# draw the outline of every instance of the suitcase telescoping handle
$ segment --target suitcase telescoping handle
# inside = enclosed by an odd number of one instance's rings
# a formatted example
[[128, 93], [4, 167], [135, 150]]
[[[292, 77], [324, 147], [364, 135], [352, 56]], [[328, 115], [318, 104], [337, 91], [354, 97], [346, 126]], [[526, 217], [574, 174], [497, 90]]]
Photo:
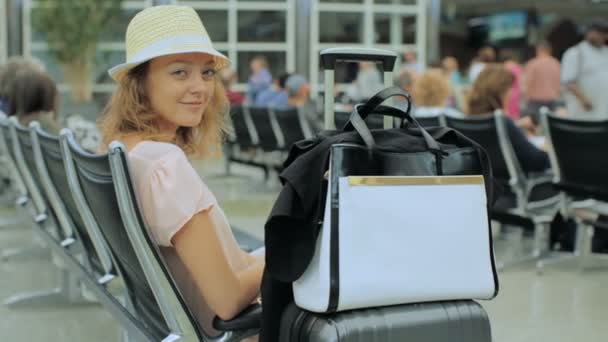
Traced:
[[[393, 84], [393, 71], [397, 56], [395, 52], [391, 51], [371, 48], [329, 48], [321, 51], [320, 55], [322, 66], [324, 70], [324, 87], [325, 91], [324, 102], [324, 123], [325, 129], [335, 129], [334, 96], [333, 92], [334, 86], [334, 73], [335, 67], [338, 62], [355, 62], [370, 61], [382, 64], [384, 75], [384, 83], [385, 87], [391, 87]], [[392, 119], [385, 116], [384, 123], [385, 128], [392, 127]]]

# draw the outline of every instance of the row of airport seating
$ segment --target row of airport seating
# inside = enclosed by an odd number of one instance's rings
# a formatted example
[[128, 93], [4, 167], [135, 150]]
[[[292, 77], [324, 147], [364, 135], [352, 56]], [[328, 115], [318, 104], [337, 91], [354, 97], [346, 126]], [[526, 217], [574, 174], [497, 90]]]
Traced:
[[[317, 124], [313, 123], [301, 108], [294, 108], [281, 109], [265, 107], [238, 106], [232, 108], [230, 112], [230, 124], [232, 128], [225, 146], [225, 152], [227, 164], [227, 173], [230, 173], [230, 163], [236, 163], [258, 167], [263, 170], [267, 179], [270, 170], [280, 171], [284, 160], [292, 144], [303, 139], [312, 138], [316, 132], [315, 128]], [[335, 127], [342, 128], [347, 123], [350, 113], [346, 112], [335, 112]], [[371, 128], [383, 128], [382, 116], [370, 116], [365, 120]], [[439, 117], [419, 118], [420, 123], [424, 126], [433, 126], [442, 124]]]
[[[587, 207], [580, 199], [602, 200], [608, 181], [600, 175], [608, 169], [608, 163], [604, 164], [602, 142], [608, 139], [607, 121], [596, 121], [565, 119], [544, 112], [541, 121], [551, 159], [551, 169], [544, 173], [532, 174], [525, 173], [510, 141], [506, 120], [510, 120], [500, 111], [488, 115], [457, 118], [444, 115], [416, 118], [423, 127], [444, 126], [454, 128], [480, 144], [489, 154], [495, 177], [504, 185], [503, 194], [492, 210], [492, 219], [498, 224], [521, 227], [533, 233], [534, 245], [530, 254], [518, 259], [500, 262], [497, 267], [501, 268], [529, 261], [537, 261], [539, 273], [548, 262], [545, 258], [551, 252], [547, 240], [551, 223], [558, 211], [566, 218], [572, 218], [578, 221], [575, 255], [588, 255], [589, 247], [582, 247], [589, 244], [595, 228], [604, 226], [602, 222], [577, 219], [572, 208]], [[309, 137], [314, 133], [301, 112], [296, 109], [279, 111], [270, 108], [238, 107], [233, 109], [231, 115], [234, 131], [229, 148], [229, 160], [279, 170], [286, 153], [294, 142]], [[344, 127], [351, 113], [337, 111], [335, 115], [335, 123], [338, 128]], [[366, 120], [371, 129], [383, 128], [383, 119], [379, 116], [369, 116]], [[551, 134], [559, 136], [558, 140], [551, 139]], [[585, 189], [582, 193], [574, 188]], [[553, 196], [542, 196], [551, 192]], [[255, 151], [248, 154], [242, 151]]]
[[[541, 113], [541, 130], [546, 140], [545, 145], [550, 158], [551, 168], [547, 173], [533, 174], [525, 173], [517, 156], [509, 137], [506, 120], [510, 120], [500, 111], [488, 115], [457, 118], [442, 115], [434, 118], [440, 125], [452, 127], [477, 142], [487, 151], [490, 158], [495, 178], [501, 183], [506, 185], [506, 196], [497, 202], [491, 213], [492, 220], [500, 224], [523, 227], [532, 231], [534, 242], [532, 252], [522, 258], [499, 262], [498, 267], [502, 268], [536, 260], [536, 267], [539, 274], [543, 272], [544, 267], [551, 264], [558, 265], [563, 260], [575, 259], [581, 269], [593, 264], [591, 257], [591, 243], [595, 230], [608, 228], [602, 217], [608, 215], [608, 178], [606, 174], [608, 167], [608, 160], [605, 156], [608, 137], [608, 120], [585, 120], [559, 117], [546, 112]], [[572, 218], [577, 224], [574, 251], [570, 253], [554, 253], [549, 249], [548, 236], [551, 223], [558, 211], [565, 218]], [[555, 192], [554, 196], [542, 197], [538, 194], [551, 192]], [[425, 124], [431, 124], [432, 118], [425, 118]]]
[[36, 121], [28, 127], [22, 127], [14, 117], [9, 119], [2, 115], [0, 119], [0, 154], [10, 169], [18, 208], [30, 219], [35, 230], [59, 262], [62, 283], [58, 291], [29, 295], [20, 294], [5, 302], [10, 306], [41, 301], [52, 297], [70, 302], [82, 300], [80, 284], [84, 285], [106, 309], [123, 327], [125, 340], [136, 341], [236, 341], [258, 333], [262, 308], [254, 303], [230, 322], [215, 317], [214, 328], [222, 332], [220, 336], [210, 336], [199, 325], [187, 306], [171, 276], [157, 246], [147, 232], [138, 209], [129, 172], [125, 147], [119, 142], [113, 142], [105, 155], [88, 152], [78, 144], [70, 130], [64, 129], [59, 136], [54, 136], [42, 130]]

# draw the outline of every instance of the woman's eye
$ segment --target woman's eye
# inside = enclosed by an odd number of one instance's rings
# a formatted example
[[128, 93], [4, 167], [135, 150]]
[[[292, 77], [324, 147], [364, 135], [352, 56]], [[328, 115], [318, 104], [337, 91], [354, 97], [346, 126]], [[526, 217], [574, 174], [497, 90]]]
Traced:
[[177, 71], [173, 71], [171, 74], [179, 77], [183, 77], [187, 75], [187, 72], [184, 70], [175, 70]]
[[216, 74], [216, 71], [213, 69], [206, 69], [208, 70], [204, 70], [202, 73], [204, 79], [209, 79], [213, 78]]

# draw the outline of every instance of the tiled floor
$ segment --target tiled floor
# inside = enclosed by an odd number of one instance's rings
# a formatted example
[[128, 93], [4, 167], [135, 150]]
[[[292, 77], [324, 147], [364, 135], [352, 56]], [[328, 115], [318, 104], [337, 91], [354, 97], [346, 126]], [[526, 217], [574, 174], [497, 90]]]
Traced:
[[[495, 342], [532, 342], [541, 341], [564, 342], [604, 342], [608, 340], [608, 270], [580, 272], [568, 267], [558, 267], [550, 269], [541, 276], [537, 275], [531, 265], [501, 272], [499, 276], [501, 288], [498, 298], [482, 303], [490, 317]], [[97, 304], [80, 305], [43, 305], [15, 308], [0, 305], [0, 341], [119, 341], [120, 330], [113, 318]], [[263, 238], [263, 225], [279, 190], [278, 183], [268, 186], [261, 183], [262, 171], [245, 168], [235, 168], [236, 176], [222, 177], [222, 164], [218, 163], [195, 164], [214, 193], [233, 225], [259, 238]], [[0, 302], [19, 292], [53, 287], [57, 282], [58, 275], [49, 255], [19, 258], [0, 263]], [[1, 227], [0, 232], [0, 251], [8, 248], [32, 244], [33, 232], [25, 227]], [[497, 257], [502, 258], [510, 253], [518, 242], [516, 232], [496, 240]], [[0, 219], [15, 215], [14, 209], [1, 209]]]

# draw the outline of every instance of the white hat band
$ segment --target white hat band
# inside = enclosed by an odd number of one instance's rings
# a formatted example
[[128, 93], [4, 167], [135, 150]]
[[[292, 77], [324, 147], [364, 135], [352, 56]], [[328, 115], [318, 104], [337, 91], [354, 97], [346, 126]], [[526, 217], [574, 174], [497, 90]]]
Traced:
[[211, 53], [216, 51], [211, 47], [211, 43], [209, 37], [198, 35], [179, 35], [177, 36], [171, 36], [153, 43], [147, 46], [128, 58], [127, 63], [137, 62], [148, 59], [152, 56], [164, 55], [167, 52], [194, 50], [206, 49]]

